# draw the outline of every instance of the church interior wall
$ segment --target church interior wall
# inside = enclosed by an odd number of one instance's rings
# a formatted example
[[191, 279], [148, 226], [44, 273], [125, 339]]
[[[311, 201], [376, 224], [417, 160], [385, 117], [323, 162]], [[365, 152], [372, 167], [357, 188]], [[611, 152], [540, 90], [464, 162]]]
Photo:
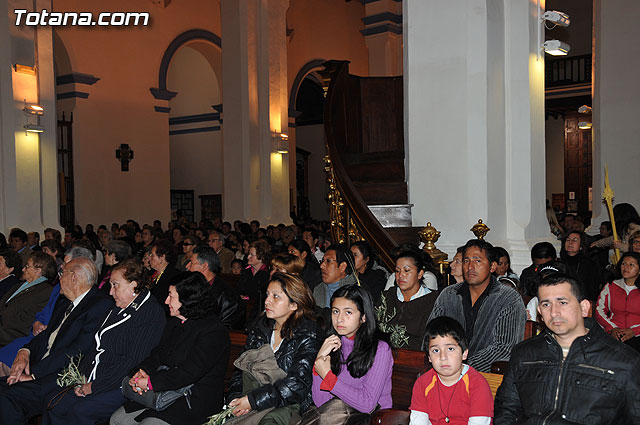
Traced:
[[290, 88], [301, 67], [311, 60], [319, 58], [350, 61], [350, 73], [362, 76], [368, 76], [368, 52], [364, 36], [359, 31], [365, 28], [362, 19], [365, 15], [365, 7], [361, 2], [357, 1], [346, 2], [342, 0], [290, 0], [290, 6], [287, 13], [287, 26], [292, 32], [289, 37], [287, 50], [288, 56], [288, 83]]
[[[608, 164], [610, 185], [615, 192], [615, 203], [627, 202], [640, 209], [640, 192], [637, 185], [640, 180], [640, 143], [638, 139], [640, 132], [640, 121], [638, 117], [640, 113], [640, 86], [637, 82], [640, 64], [640, 27], [636, 24], [640, 19], [640, 3], [632, 0], [595, 0], [595, 53], [594, 76], [593, 130], [594, 200], [601, 196], [604, 184], [604, 167]], [[594, 218], [592, 227], [596, 232], [601, 221], [609, 220], [606, 210], [601, 203], [593, 201]]]
[[549, 202], [552, 202], [552, 195], [555, 193], [560, 194], [564, 194], [564, 121], [563, 117], [550, 117], [546, 120], [545, 133], [545, 148], [546, 170], [546, 197]]
[[[157, 218], [165, 222], [170, 218], [170, 155], [168, 113], [156, 112], [155, 106], [168, 107], [168, 101], [154, 98], [148, 89], [158, 87], [158, 72], [164, 51], [176, 36], [190, 29], [201, 28], [220, 35], [220, 10], [218, 1], [199, 1], [188, 6], [175, 1], [165, 8], [154, 7], [151, 2], [134, 3], [118, 0], [110, 1], [107, 7], [97, 2], [83, 3], [82, 7], [72, 0], [55, 0], [53, 6], [57, 11], [85, 11], [97, 13], [104, 11], [126, 11], [149, 12], [151, 17], [149, 27], [140, 26], [99, 28], [62, 27], [55, 29], [68, 53], [73, 72], [93, 75], [101, 80], [89, 87], [81, 87], [90, 94], [86, 99], [76, 98], [73, 123], [76, 220], [80, 224], [91, 223], [121, 222], [129, 218], [148, 223]], [[120, 172], [120, 163], [115, 157], [115, 151], [123, 142], [128, 144], [135, 153], [128, 172]]]
[[[170, 148], [171, 190], [194, 190], [194, 218], [197, 222], [201, 219], [200, 196], [222, 194], [223, 185], [222, 141], [219, 121], [199, 121], [201, 122], [170, 125]], [[220, 88], [218, 78], [209, 63], [199, 51], [187, 46], [177, 52], [172, 61], [168, 76], [168, 88], [179, 93], [169, 103], [171, 110], [168, 116], [173, 119], [186, 117], [203, 118], [205, 114], [211, 115], [214, 111], [211, 106], [221, 104]]]
[[309, 152], [308, 165], [308, 170], [309, 176], [308, 180], [309, 200], [311, 215], [314, 219], [321, 220], [329, 220], [327, 201], [326, 202], [327, 190], [326, 173], [324, 169], [324, 157], [326, 153], [324, 133], [324, 124], [315, 124], [296, 127], [296, 138], [297, 146]]

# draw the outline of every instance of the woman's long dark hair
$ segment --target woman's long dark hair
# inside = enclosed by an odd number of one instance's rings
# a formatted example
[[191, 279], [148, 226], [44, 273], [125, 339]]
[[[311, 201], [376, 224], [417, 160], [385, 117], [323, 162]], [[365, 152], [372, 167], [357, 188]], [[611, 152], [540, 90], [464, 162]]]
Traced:
[[[277, 282], [288, 299], [290, 303], [295, 303], [297, 308], [286, 320], [280, 330], [281, 338], [292, 338], [295, 330], [301, 324], [304, 319], [311, 320], [316, 320], [315, 309], [315, 303], [311, 292], [308, 287], [299, 276], [277, 272], [271, 277], [269, 283]], [[272, 319], [266, 321], [272, 325], [276, 322]]]
[[182, 305], [179, 313], [188, 319], [198, 319], [206, 317], [215, 310], [214, 305], [210, 297], [210, 287], [204, 276], [198, 272], [185, 272], [179, 276], [182, 278], [174, 284], [179, 300]]
[[[640, 265], [640, 254], [639, 254], [635, 252], [630, 251], [623, 253], [620, 260], [619, 261], [616, 266], [616, 270], [619, 277], [622, 278], [621, 266], [624, 259], [630, 257], [636, 260], [636, 261], [639, 267]], [[635, 285], [639, 290], [640, 288], [640, 275], [636, 277], [635, 281]]]
[[311, 253], [310, 248], [306, 241], [299, 239], [297, 239], [290, 242], [287, 247], [293, 247], [301, 253], [306, 252], [307, 254], [305, 258], [305, 262], [315, 262], [317, 265], [317, 260], [313, 254]]
[[[366, 318], [365, 322], [361, 324], [355, 335], [354, 342], [354, 347], [347, 359], [343, 359], [342, 350], [338, 349], [330, 354], [332, 372], [338, 377], [342, 364], [346, 364], [350, 375], [355, 378], [359, 378], [365, 375], [369, 370], [373, 364], [378, 347], [379, 337], [376, 324], [373, 302], [370, 293], [365, 289], [356, 285], [348, 285], [340, 288], [335, 292], [331, 298], [331, 305], [338, 298], [344, 298], [353, 302], [362, 316]], [[331, 334], [338, 335], [333, 325]]]
[[631, 204], [625, 203], [621, 203], [614, 206], [613, 211], [615, 218], [617, 231], [621, 237], [626, 233], [627, 228], [630, 223], [640, 224], [640, 217], [637, 211]]
[[351, 243], [351, 247], [356, 247], [360, 252], [363, 258], [368, 260], [365, 268], [365, 272], [369, 271], [377, 260], [377, 255], [373, 247], [366, 241], [362, 240], [363, 241], [358, 241], [352, 244]]

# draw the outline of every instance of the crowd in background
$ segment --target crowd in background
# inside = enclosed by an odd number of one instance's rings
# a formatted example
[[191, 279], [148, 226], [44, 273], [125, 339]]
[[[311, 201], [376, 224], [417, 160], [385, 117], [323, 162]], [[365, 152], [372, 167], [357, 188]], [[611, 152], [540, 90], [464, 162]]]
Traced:
[[[201, 423], [222, 408], [224, 396], [238, 417], [262, 411], [255, 423], [286, 423], [297, 417], [314, 424], [307, 411], [333, 406], [335, 397], [356, 410], [347, 412], [354, 416], [375, 405], [390, 407], [390, 372], [393, 360], [375, 357], [389, 347], [429, 351], [429, 322], [444, 316], [455, 320], [440, 325], [465, 353], [467, 368], [488, 373], [495, 362], [508, 361], [514, 346], [522, 340], [526, 320], [544, 321], [538, 287], [547, 278], [559, 274], [576, 283], [579, 302], [588, 301], [588, 315], [613, 338], [640, 352], [640, 217], [633, 206], [619, 203], [614, 211], [620, 241], [613, 241], [611, 222], [602, 223], [598, 237], [588, 237], [576, 217], [566, 214], [560, 224], [554, 215], [548, 215], [551, 232], [562, 241], [560, 253], [548, 242], [537, 243], [531, 250], [532, 264], [518, 276], [512, 269], [509, 252], [477, 238], [458, 248], [445, 275], [429, 255], [415, 244], [399, 245], [391, 254], [395, 265], [390, 271], [380, 262], [370, 242], [360, 240], [349, 247], [332, 242], [328, 222], [265, 226], [256, 221], [170, 221], [165, 231], [160, 221], [140, 226], [134, 219], [122, 224], [77, 226], [62, 233], [55, 229], [45, 229], [43, 242], [38, 233], [12, 228], [7, 241], [0, 232], [0, 374], [9, 378], [0, 388], [0, 408], [15, 412], [16, 422], [42, 412], [42, 397], [34, 399], [34, 388], [19, 393], [29, 380], [48, 401], [58, 388], [41, 376], [57, 377], [70, 352], [59, 340], [67, 336], [71, 316], [78, 328], [97, 336], [87, 339], [81, 351], [74, 342], [72, 353], [85, 355], [78, 367], [90, 381], [74, 387], [72, 396], [62, 396], [46, 413], [49, 423], [87, 423], [113, 415], [110, 423]], [[248, 332], [247, 352], [225, 396], [222, 382], [229, 354], [229, 329]], [[173, 390], [189, 385], [188, 407], [182, 399], [167, 410], [157, 411], [130, 400], [150, 390]], [[366, 376], [379, 384], [379, 391], [354, 397], [347, 388]], [[250, 374], [252, 363], [272, 360], [265, 382]], [[90, 299], [103, 319], [74, 317]], [[340, 391], [340, 374], [357, 378]], [[348, 360], [331, 354], [348, 348]], [[121, 387], [133, 390], [126, 404]], [[615, 248], [623, 254], [618, 262], [613, 261]], [[482, 417], [490, 419], [493, 413], [482, 410]], [[47, 363], [58, 351], [64, 355]], [[265, 359], [262, 346], [271, 347]], [[117, 354], [125, 346], [131, 353]], [[320, 395], [332, 391], [333, 398]]]

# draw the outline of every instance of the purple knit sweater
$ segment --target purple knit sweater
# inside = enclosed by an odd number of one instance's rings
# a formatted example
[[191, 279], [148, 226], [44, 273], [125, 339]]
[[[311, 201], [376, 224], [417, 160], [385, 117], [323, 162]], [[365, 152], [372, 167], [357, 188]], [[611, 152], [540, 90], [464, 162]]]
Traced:
[[[350, 374], [346, 365], [342, 365], [340, 373], [337, 377], [337, 381], [331, 392], [320, 389], [323, 379], [319, 376], [314, 374], [313, 378], [312, 395], [315, 405], [319, 407], [334, 397], [337, 397], [350, 406], [361, 412], [368, 413], [372, 412], [378, 404], [383, 408], [392, 408], [392, 395], [391, 397], [393, 358], [392, 353], [388, 344], [380, 340], [373, 365], [362, 378], [353, 378]], [[354, 341], [341, 336], [343, 357], [347, 358], [353, 349]]]

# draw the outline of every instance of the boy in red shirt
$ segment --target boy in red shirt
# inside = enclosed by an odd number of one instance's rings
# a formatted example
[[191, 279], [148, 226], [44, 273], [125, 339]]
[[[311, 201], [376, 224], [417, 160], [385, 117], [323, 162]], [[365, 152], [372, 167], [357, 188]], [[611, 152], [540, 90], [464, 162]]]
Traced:
[[463, 363], [469, 353], [463, 327], [454, 319], [444, 316], [433, 319], [426, 327], [425, 344], [429, 360], [433, 368], [418, 378], [413, 388], [411, 406], [410, 425], [491, 425], [493, 416], [493, 399], [489, 385], [485, 378], [473, 368]]

